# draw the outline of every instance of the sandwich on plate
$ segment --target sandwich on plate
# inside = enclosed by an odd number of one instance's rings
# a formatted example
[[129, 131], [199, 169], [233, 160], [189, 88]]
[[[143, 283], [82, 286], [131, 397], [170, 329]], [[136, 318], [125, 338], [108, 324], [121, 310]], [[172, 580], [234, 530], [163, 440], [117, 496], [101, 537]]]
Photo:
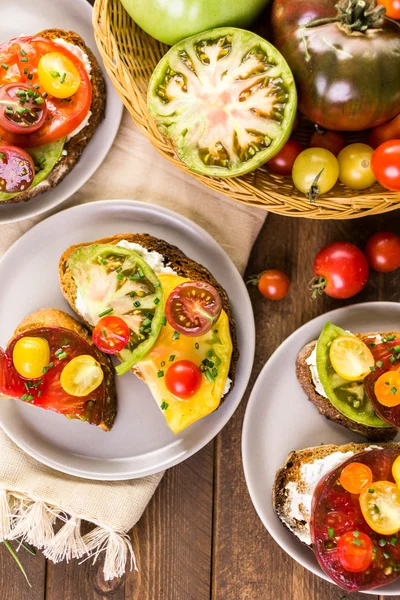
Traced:
[[55, 186], [72, 170], [104, 116], [106, 99], [105, 82], [98, 64], [92, 52], [78, 34], [60, 29], [48, 29], [31, 36], [23, 35], [0, 44], [0, 203], [27, 201]]
[[276, 514], [283, 524], [298, 540], [312, 549], [323, 571], [340, 587], [350, 592], [373, 589], [389, 584], [400, 578], [400, 444], [392, 443], [376, 445], [350, 443], [342, 446], [326, 445], [292, 452], [276, 475], [273, 491], [273, 504]]
[[373, 441], [387, 441], [394, 438], [400, 425], [400, 332], [388, 332], [353, 334], [327, 321], [317, 341], [307, 344], [300, 352], [297, 359], [296, 370], [297, 377], [309, 399], [325, 417], [358, 433]]
[[42, 309], [26, 317], [17, 327], [5, 350], [0, 349], [0, 396], [17, 399], [26, 403], [62, 414], [70, 419], [78, 419], [100, 427], [106, 432], [112, 428], [116, 415], [116, 395], [114, 379], [114, 370], [110, 357], [100, 351], [93, 342], [87, 329], [73, 317], [57, 309]]
[[60, 284], [64, 296], [72, 308], [92, 332], [94, 342], [101, 351], [116, 355], [120, 362], [116, 369], [118, 376], [131, 370], [147, 384], [170, 429], [176, 433], [217, 409], [233, 388], [237, 361], [239, 356], [236, 339], [235, 326], [228, 297], [225, 291], [207, 269], [189, 258], [175, 246], [147, 234], [126, 233], [69, 247], [62, 256], [59, 265]]

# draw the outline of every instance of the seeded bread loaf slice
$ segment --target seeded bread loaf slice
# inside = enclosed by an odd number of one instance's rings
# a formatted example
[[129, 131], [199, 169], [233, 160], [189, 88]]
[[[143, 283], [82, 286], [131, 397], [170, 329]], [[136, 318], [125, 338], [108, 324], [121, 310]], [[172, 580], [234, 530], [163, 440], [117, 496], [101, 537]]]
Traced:
[[111, 361], [110, 357], [100, 351], [93, 343], [92, 338], [85, 326], [68, 314], [58, 309], [42, 309], [25, 317], [16, 328], [12, 339], [25, 332], [42, 327], [58, 327], [67, 329], [77, 334], [89, 344], [102, 368], [104, 374], [105, 394], [105, 398], [102, 417], [99, 426], [105, 431], [111, 430], [115, 420], [117, 409], [117, 401], [114, 377], [115, 371]]
[[105, 81], [99, 65], [92, 51], [86, 45], [84, 40], [77, 33], [54, 28], [41, 31], [37, 33], [36, 36], [52, 40], [60, 38], [77, 46], [83, 50], [87, 55], [91, 65], [92, 100], [90, 108], [91, 114], [88, 125], [83, 128], [79, 133], [74, 136], [65, 144], [64, 149], [66, 154], [61, 157], [46, 179], [35, 186], [19, 193], [6, 203], [11, 203], [24, 202], [28, 201], [42, 193], [58, 185], [71, 170], [72, 170], [79, 160], [83, 151], [88, 144], [98, 126], [104, 118], [105, 114], [106, 100], [106, 90]]
[[[311, 464], [332, 454], [338, 452], [343, 453], [343, 461], [338, 457], [338, 465], [346, 459], [345, 453], [350, 452], [356, 454], [372, 446], [367, 443], [362, 444], [350, 443], [343, 445], [324, 445], [291, 452], [284, 464], [276, 473], [272, 495], [272, 499], [274, 511], [285, 527], [305, 545], [310, 545], [309, 532], [309, 521], [310, 515], [309, 506], [300, 503], [301, 519], [294, 517], [288, 484], [295, 486], [299, 493], [307, 495], [310, 499], [314, 490], [303, 478], [302, 467], [307, 464]], [[394, 442], [377, 445], [383, 448], [399, 448], [400, 444]]]
[[[156, 251], [164, 257], [166, 266], [170, 266], [179, 276], [206, 282], [214, 286], [220, 294], [223, 307], [228, 316], [233, 349], [229, 374], [232, 383], [229, 392], [233, 390], [237, 363], [239, 356], [239, 350], [237, 345], [236, 328], [228, 296], [226, 292], [209, 271], [205, 267], [189, 258], [178, 248], [163, 240], [154, 237], [148, 234], [142, 234], [124, 233], [72, 246], [63, 253], [59, 263], [59, 276], [62, 293], [71, 307], [91, 330], [91, 326], [79, 312], [76, 307], [77, 288], [71, 272], [68, 267], [68, 257], [78, 248], [94, 244], [116, 244], [122, 240], [138, 244], [150, 251]], [[140, 377], [140, 372], [134, 367], [133, 372]], [[223, 397], [224, 401], [228, 394]]]
[[[316, 391], [309, 365], [306, 362], [316, 346], [317, 342], [313, 341], [305, 346], [300, 352], [296, 361], [296, 373], [298, 380], [309, 399], [316, 407], [322, 415], [334, 422], [362, 435], [372, 441], [379, 441], [383, 442], [391, 440], [395, 437], [398, 431], [396, 427], [379, 428], [375, 427], [370, 427], [356, 422], [341, 413], [337, 409], [328, 399], [321, 395]], [[378, 334], [370, 333], [356, 334], [359, 338], [364, 340]], [[393, 335], [400, 336], [400, 334], [393, 332]]]

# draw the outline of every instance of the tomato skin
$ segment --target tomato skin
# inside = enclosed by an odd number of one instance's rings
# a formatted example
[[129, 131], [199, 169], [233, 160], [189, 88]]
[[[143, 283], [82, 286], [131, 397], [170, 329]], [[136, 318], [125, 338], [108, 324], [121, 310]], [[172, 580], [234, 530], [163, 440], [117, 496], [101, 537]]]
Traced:
[[342, 183], [351, 189], [360, 190], [366, 189], [374, 184], [376, 180], [371, 167], [371, 159], [373, 152], [373, 148], [365, 144], [359, 143], [355, 143], [347, 146], [338, 154], [339, 170], [339, 178]]
[[354, 572], [362, 572], [366, 570], [372, 562], [373, 550], [373, 544], [371, 538], [362, 532], [356, 531], [352, 531], [344, 534], [339, 538], [337, 545], [338, 554], [340, 562], [347, 571]]
[[298, 155], [302, 152], [304, 148], [297, 140], [289, 139], [280, 151], [270, 160], [266, 164], [268, 168], [272, 173], [287, 176], [291, 174], [294, 162]]
[[[361, 35], [349, 34], [334, 22], [306, 28], [307, 24], [316, 19], [331, 19], [337, 17], [336, 0], [275, 0], [272, 9], [273, 42], [287, 60], [295, 78], [299, 96], [299, 110], [308, 118], [328, 130], [355, 131], [367, 129], [384, 123], [398, 115], [400, 103], [400, 87], [397, 82], [400, 69], [400, 38], [397, 27], [386, 21], [379, 23], [379, 31], [366, 31]], [[342, 54], [343, 59], [336, 54], [339, 47]], [[366, 8], [372, 7], [373, 3], [368, 0]]]
[[128, 326], [122, 318], [115, 316], [105, 316], [99, 320], [94, 329], [92, 336], [94, 344], [103, 352], [109, 354], [116, 354], [123, 350], [128, 343], [130, 335]]
[[340, 483], [345, 490], [352, 494], [358, 494], [373, 482], [373, 477], [371, 469], [362, 463], [353, 462], [345, 466], [340, 475]]
[[35, 167], [31, 156], [26, 152], [20, 148], [0, 142], [0, 192], [13, 193], [17, 193], [27, 189], [32, 183], [35, 176]]
[[341, 132], [324, 130], [319, 128], [318, 127], [316, 131], [312, 136], [309, 143], [310, 148], [316, 147], [321, 148], [328, 150], [337, 157], [340, 152], [345, 146], [346, 142], [344, 136]]
[[324, 278], [326, 281], [326, 285], [323, 290], [328, 296], [338, 299], [347, 299], [359, 293], [365, 286], [367, 282], [369, 274], [369, 269], [367, 259], [358, 247], [348, 242], [335, 242], [326, 246], [319, 252], [315, 258], [313, 267], [315, 276]]
[[187, 336], [198, 336], [207, 333], [218, 319], [222, 310], [222, 303], [221, 298], [217, 290], [211, 285], [205, 282], [197, 281], [188, 281], [177, 286], [170, 294], [166, 302], [165, 309], [165, 314], [168, 322], [175, 331]]
[[371, 166], [377, 180], [383, 187], [393, 191], [400, 191], [400, 139], [395, 139], [382, 144], [373, 152]]
[[[25, 134], [33, 133], [43, 126], [47, 115], [47, 104], [45, 99], [37, 92], [37, 99], [41, 104], [37, 104], [34, 98], [30, 98], [25, 94], [22, 104], [17, 94], [21, 92], [32, 93], [32, 89], [28, 85], [11, 83], [0, 87], [0, 101], [2, 105], [0, 112], [0, 126], [8, 132], [12, 134]], [[34, 118], [27, 121], [23, 116], [16, 119], [17, 110], [24, 108], [30, 110]], [[9, 116], [6, 111], [7, 104], [14, 110], [14, 115]]]
[[376, 127], [371, 130], [368, 137], [368, 144], [375, 149], [381, 144], [387, 141], [395, 139], [400, 139], [400, 113], [398, 116], [382, 125]]
[[290, 281], [286, 274], [278, 270], [274, 269], [265, 271], [260, 275], [257, 281], [258, 288], [261, 294], [266, 298], [270, 300], [277, 301], [283, 299], [288, 293], [290, 286]]
[[386, 16], [397, 20], [400, 20], [400, 0], [378, 0], [378, 4], [381, 5], [385, 6], [386, 10]]
[[188, 399], [197, 393], [201, 386], [202, 382], [202, 374], [198, 366], [189, 360], [181, 360], [172, 364], [168, 369], [165, 376], [166, 387], [174, 395], [182, 399]]
[[323, 148], [308, 148], [298, 155], [294, 163], [292, 173], [293, 182], [298, 190], [308, 195], [310, 201], [315, 201], [315, 199], [332, 189], [336, 183], [339, 175], [339, 165], [337, 160], [333, 153]]
[[391, 232], [378, 232], [369, 239], [366, 246], [365, 253], [368, 261], [371, 268], [378, 272], [391, 272], [400, 267], [400, 237]]

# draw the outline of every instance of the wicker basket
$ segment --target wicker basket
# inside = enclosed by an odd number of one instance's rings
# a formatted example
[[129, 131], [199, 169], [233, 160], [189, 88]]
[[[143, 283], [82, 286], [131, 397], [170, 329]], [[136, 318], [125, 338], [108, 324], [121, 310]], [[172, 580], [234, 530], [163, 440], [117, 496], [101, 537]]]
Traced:
[[[127, 109], [140, 129], [160, 153], [177, 167], [189, 173], [207, 186], [237, 201], [284, 215], [317, 219], [347, 219], [386, 212], [400, 207], [400, 193], [384, 190], [378, 183], [362, 193], [355, 193], [339, 183], [328, 193], [312, 204], [294, 188], [291, 178], [273, 175], [264, 166], [247, 175], [236, 178], [213, 178], [192, 173], [176, 156], [172, 145], [159, 132], [146, 107], [146, 97], [148, 82], [155, 67], [167, 50], [167, 46], [155, 40], [138, 27], [126, 12], [119, 0], [96, 0], [93, 13], [95, 39], [109, 76]], [[312, 124], [305, 121], [301, 122], [295, 136], [306, 145], [311, 134]], [[352, 142], [358, 140], [353, 134], [348, 141]]]

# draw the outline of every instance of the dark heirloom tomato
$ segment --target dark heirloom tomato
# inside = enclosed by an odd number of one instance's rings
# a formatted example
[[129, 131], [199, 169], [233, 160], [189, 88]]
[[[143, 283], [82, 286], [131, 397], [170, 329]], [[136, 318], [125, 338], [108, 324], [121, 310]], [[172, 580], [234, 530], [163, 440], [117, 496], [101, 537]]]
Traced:
[[220, 296], [216, 289], [211, 285], [205, 282], [189, 281], [179, 285], [172, 291], [167, 300], [165, 308], [166, 317], [171, 327], [183, 335], [192, 336], [199, 336], [207, 333], [218, 319], [221, 313], [222, 308], [222, 304]]
[[28, 85], [11, 83], [7, 85], [0, 87], [0, 126], [10, 133], [23, 134], [33, 133], [42, 127], [45, 121], [47, 114], [47, 106], [46, 101], [38, 92], [33, 90]]
[[148, 96], [148, 107], [160, 131], [171, 140], [180, 159], [193, 171], [210, 176], [231, 177], [248, 173], [273, 157], [282, 147], [290, 136], [296, 113], [297, 97], [292, 74], [281, 54], [268, 42], [254, 33], [238, 29], [222, 28], [205, 32], [179, 42], [161, 59], [150, 80]]
[[17, 147], [9, 145], [3, 145], [0, 141], [0, 193], [17, 193], [27, 189], [32, 183], [35, 176], [35, 167], [31, 156], [23, 150]]
[[382, 18], [385, 13], [383, 6], [375, 7], [375, 0], [315, 0], [275, 0], [272, 13], [274, 43], [286, 59], [294, 75], [299, 94], [299, 109], [305, 116], [326, 129], [347, 131], [362, 130], [382, 124], [398, 115], [400, 103], [400, 27]]
[[[397, 427], [400, 427], [400, 404], [389, 406], [385, 405], [379, 401], [376, 392], [380, 390], [375, 387], [378, 379], [385, 373], [392, 371], [398, 372], [400, 369], [400, 339], [387, 339], [383, 343], [377, 344], [370, 349], [375, 359], [375, 370], [370, 373], [364, 380], [365, 391], [372, 402], [375, 411], [381, 418]], [[394, 398], [398, 396], [396, 387], [392, 383], [388, 386], [388, 397], [393, 397], [394, 401], [399, 401]], [[381, 399], [387, 404], [385, 398]], [[388, 383], [390, 383], [390, 377], [388, 377]], [[394, 336], [389, 336], [389, 338], [394, 338]], [[386, 381], [382, 382], [385, 386]]]

